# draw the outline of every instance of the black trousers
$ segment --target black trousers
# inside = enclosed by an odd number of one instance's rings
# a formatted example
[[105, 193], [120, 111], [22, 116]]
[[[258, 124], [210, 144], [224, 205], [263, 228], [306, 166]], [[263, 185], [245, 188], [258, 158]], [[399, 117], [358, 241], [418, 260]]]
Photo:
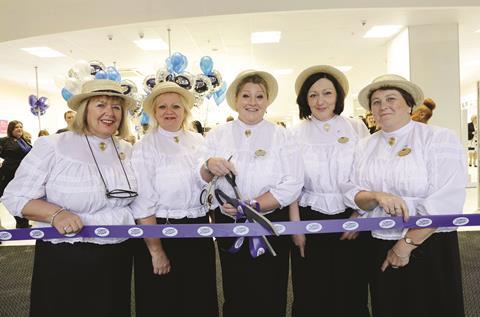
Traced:
[[128, 241], [118, 244], [101, 245], [89, 243], [64, 243], [54, 244], [40, 240], [36, 242], [31, 291], [30, 317], [61, 316], [130, 316], [130, 304], [132, 259]]
[[[291, 261], [292, 265], [292, 281], [294, 300], [292, 307], [292, 317], [322, 316], [337, 317], [370, 317], [368, 305], [367, 250], [371, 232], [362, 232], [355, 240], [340, 240], [342, 233], [314, 234], [306, 235], [305, 258], [301, 257], [298, 248], [292, 243]], [[321, 220], [344, 219], [350, 217], [352, 210], [347, 210], [342, 213], [334, 215], [326, 215], [313, 210], [309, 207], [300, 207], [301, 220]]]
[[[136, 310], [136, 317], [155, 316], [183, 317], [198, 316], [218, 317], [218, 305], [216, 283], [215, 250], [212, 238], [168, 238], [162, 240], [162, 245], [169, 259], [171, 266], [171, 271], [165, 275], [154, 275], [151, 257], [143, 239], [134, 239], [134, 263]], [[171, 224], [196, 223], [208, 223], [208, 216], [196, 218], [168, 219]], [[165, 224], [166, 219], [157, 218], [157, 224]]]
[[435, 233], [413, 251], [408, 265], [402, 268], [394, 269], [390, 267], [384, 272], [379, 271], [388, 251], [397, 241], [373, 239], [374, 255], [371, 265], [373, 278], [371, 284], [372, 311], [374, 317], [423, 317], [446, 316], [464, 317], [464, 309], [461, 270], [457, 233], [452, 231], [447, 233]]
[[[227, 251], [234, 242], [235, 238], [217, 238], [219, 249], [222, 271], [224, 298], [223, 317], [284, 317], [286, 313], [286, 299], [289, 265], [289, 236], [276, 237], [268, 236], [268, 240], [277, 253], [275, 257], [268, 252], [256, 258], [252, 258], [249, 252], [247, 239], [245, 240], [239, 252], [234, 254]], [[288, 208], [272, 212], [265, 217], [272, 221], [288, 221]], [[215, 215], [217, 223], [230, 223], [234, 221], [223, 214], [217, 208]]]

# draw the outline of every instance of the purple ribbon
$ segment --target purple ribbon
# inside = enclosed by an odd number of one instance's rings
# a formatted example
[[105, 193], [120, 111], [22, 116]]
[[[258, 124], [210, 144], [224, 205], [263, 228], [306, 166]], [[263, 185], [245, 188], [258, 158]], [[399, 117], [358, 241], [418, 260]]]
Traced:
[[[0, 230], [0, 241], [43, 239], [60, 239], [77, 237], [90, 238], [186, 238], [213, 237], [259, 237], [263, 235], [272, 235], [269, 231], [257, 223], [248, 223], [212, 224], [145, 225], [93, 226], [85, 226], [79, 234], [65, 236], [59, 233], [55, 228], [49, 227], [6, 230]], [[311, 234], [356, 231], [366, 231], [388, 229], [440, 227], [457, 227], [480, 226], [480, 214], [458, 214], [454, 215], [432, 216], [412, 216], [406, 224], [401, 217], [359, 218], [315, 221], [281, 222], [274, 222], [278, 232], [282, 235], [303, 234]]]

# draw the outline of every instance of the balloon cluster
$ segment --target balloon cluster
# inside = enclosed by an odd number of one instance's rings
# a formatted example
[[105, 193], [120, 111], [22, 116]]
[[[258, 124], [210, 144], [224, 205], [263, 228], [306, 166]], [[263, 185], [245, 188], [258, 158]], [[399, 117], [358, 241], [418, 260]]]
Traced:
[[38, 116], [44, 115], [46, 111], [49, 107], [48, 102], [48, 98], [44, 97], [37, 98], [35, 95], [30, 95], [28, 98], [30, 107], [30, 111], [31, 111], [33, 115]]
[[213, 96], [216, 103], [218, 106], [225, 98], [226, 86], [226, 82], [222, 80], [222, 76], [217, 70], [213, 70], [213, 59], [209, 56], [203, 56], [200, 61], [200, 67], [203, 73], [195, 75], [185, 71], [188, 65], [188, 60], [183, 54], [176, 52], [165, 60], [166, 68], [162, 68], [157, 71], [155, 75], [150, 75], [146, 76], [143, 83], [143, 88], [148, 95], [156, 84], [167, 81], [174, 82], [185, 89], [191, 91], [195, 97], [195, 106], [199, 107], [202, 104], [205, 97], [210, 98]]

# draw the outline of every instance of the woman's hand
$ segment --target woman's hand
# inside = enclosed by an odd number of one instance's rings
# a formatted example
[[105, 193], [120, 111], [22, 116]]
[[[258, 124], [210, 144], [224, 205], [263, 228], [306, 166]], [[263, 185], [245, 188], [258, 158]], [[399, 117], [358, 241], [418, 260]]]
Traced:
[[299, 248], [300, 256], [303, 258], [305, 258], [305, 252], [306, 238], [304, 234], [296, 234], [292, 235], [293, 244]]
[[219, 157], [213, 157], [208, 159], [207, 163], [208, 169], [210, 172], [216, 176], [223, 176], [231, 172], [236, 175], [236, 171], [234, 166], [233, 163], [223, 158]]
[[407, 206], [405, 202], [402, 198], [388, 193], [382, 192], [375, 192], [375, 198], [381, 208], [388, 214], [395, 216], [399, 216], [403, 217], [404, 221], [407, 222], [409, 218], [409, 214]]
[[230, 204], [226, 203], [225, 202], [222, 206], [224, 212], [231, 216], [235, 218], [238, 212], [237, 208], [236, 208]]
[[69, 234], [76, 233], [80, 232], [84, 225], [82, 221], [78, 215], [67, 210], [65, 210], [56, 215], [52, 224], [57, 230], [61, 234]]
[[151, 252], [153, 271], [153, 273], [157, 275], [162, 275], [167, 274], [171, 271], [171, 266], [168, 258], [166, 254], [163, 250], [158, 250]]
[[[346, 231], [341, 235], [340, 240], [353, 240], [357, 238], [359, 234], [359, 232], [357, 231]], [[356, 211], [354, 211], [349, 218], [350, 219], [356, 218], [360, 217], [360, 214]]]
[[394, 269], [406, 266], [409, 262], [410, 256], [413, 249], [409, 245], [404, 244], [399, 241], [387, 252], [387, 255], [381, 267], [381, 271], [384, 272], [390, 265]]

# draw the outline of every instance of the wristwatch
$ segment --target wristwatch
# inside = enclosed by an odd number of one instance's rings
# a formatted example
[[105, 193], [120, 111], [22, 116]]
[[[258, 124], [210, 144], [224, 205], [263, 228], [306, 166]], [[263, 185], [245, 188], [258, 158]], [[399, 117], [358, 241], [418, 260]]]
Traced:
[[208, 159], [204, 162], [203, 166], [207, 171], [208, 172], [211, 174], [213, 174], [208, 167], [208, 163], [209, 159]]
[[415, 243], [412, 239], [408, 237], [404, 237], [403, 239], [405, 242], [406, 243], [410, 245], [412, 245], [418, 247], [422, 244], [419, 244]]

